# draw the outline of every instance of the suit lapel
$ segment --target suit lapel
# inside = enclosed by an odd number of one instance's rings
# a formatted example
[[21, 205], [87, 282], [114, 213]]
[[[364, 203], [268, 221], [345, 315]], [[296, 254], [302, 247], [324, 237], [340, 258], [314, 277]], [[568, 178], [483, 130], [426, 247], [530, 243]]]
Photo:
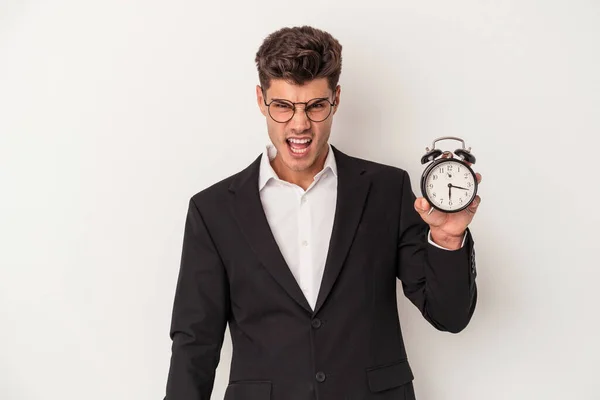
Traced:
[[260, 198], [258, 183], [261, 155], [247, 168], [236, 177], [229, 188], [234, 193], [232, 207], [232, 212], [249, 244], [266, 269], [286, 292], [301, 306], [311, 314], [316, 314], [323, 305], [339, 275], [360, 221], [370, 185], [370, 181], [364, 169], [360, 168], [356, 160], [341, 152], [332, 145], [338, 170], [338, 184], [336, 206], [333, 228], [323, 276], [315, 308], [313, 311], [283, 257], [268, 223]]
[[310, 306], [287, 264], [272, 233], [262, 206], [258, 189], [258, 181], [261, 155], [245, 170], [241, 172], [231, 185], [230, 190], [235, 192], [232, 211], [246, 239], [258, 258], [273, 277], [296, 302], [310, 313], [313, 313]]
[[348, 253], [363, 212], [364, 206], [370, 186], [370, 180], [363, 169], [359, 166], [356, 160], [341, 152], [332, 146], [336, 161], [338, 172], [338, 183], [336, 208], [332, 233], [323, 276], [314, 312], [316, 314], [324, 304], [338, 277]]

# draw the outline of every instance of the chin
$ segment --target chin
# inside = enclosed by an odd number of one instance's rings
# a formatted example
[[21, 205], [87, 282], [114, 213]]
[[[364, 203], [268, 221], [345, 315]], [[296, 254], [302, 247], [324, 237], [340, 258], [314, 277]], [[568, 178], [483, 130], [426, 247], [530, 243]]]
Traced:
[[315, 160], [312, 156], [311, 158], [303, 160], [289, 159], [288, 157], [285, 161], [286, 166], [291, 170], [298, 172], [300, 172], [308, 169], [314, 165], [315, 161]]

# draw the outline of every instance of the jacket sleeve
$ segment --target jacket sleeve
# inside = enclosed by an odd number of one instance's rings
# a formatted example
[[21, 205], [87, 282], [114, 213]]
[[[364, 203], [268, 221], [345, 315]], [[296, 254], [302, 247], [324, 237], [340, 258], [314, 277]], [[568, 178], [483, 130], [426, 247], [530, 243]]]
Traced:
[[185, 225], [181, 261], [174, 299], [170, 332], [172, 343], [172, 351], [166, 389], [166, 400], [209, 400], [213, 389], [216, 368], [218, 364], [230, 307], [228, 282], [224, 266], [198, 208], [192, 198], [189, 203]]
[[470, 230], [467, 228], [464, 246], [456, 250], [443, 249], [428, 242], [427, 235], [429, 227], [414, 208], [416, 197], [412, 190], [409, 175], [404, 170], [402, 181], [398, 239], [398, 255], [397, 276], [402, 282], [404, 294], [420, 311], [424, 318], [438, 330], [458, 333], [467, 326], [474, 312], [477, 300], [476, 273], [474, 243]]

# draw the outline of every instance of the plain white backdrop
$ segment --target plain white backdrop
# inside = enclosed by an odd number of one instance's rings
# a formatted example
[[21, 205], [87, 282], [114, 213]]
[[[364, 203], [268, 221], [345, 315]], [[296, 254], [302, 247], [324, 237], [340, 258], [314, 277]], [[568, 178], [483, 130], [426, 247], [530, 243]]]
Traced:
[[[0, 0], [0, 398], [4, 400], [146, 400], [163, 398], [170, 355], [169, 327], [188, 197], [247, 166], [262, 151], [268, 140], [265, 120], [257, 108], [254, 89], [258, 79], [253, 57], [266, 34], [284, 26], [311, 25], [330, 31], [343, 45], [341, 105], [334, 121], [331, 142], [347, 153], [407, 169], [418, 196], [422, 154], [436, 136], [462, 136], [477, 158], [474, 169], [482, 174], [480, 209], [471, 226], [477, 251], [479, 302], [471, 324], [458, 336], [434, 330], [403, 295], [398, 282], [400, 316], [419, 400], [600, 399], [600, 342], [599, 182], [600, 88], [600, 3], [594, 0], [414, 1], [350, 1], [292, 2], [276, 8], [275, 2], [141, 1]], [[232, 343], [227, 332], [212, 399], [221, 399], [227, 382]], [[459, 143], [441, 142], [443, 149], [454, 150]]]

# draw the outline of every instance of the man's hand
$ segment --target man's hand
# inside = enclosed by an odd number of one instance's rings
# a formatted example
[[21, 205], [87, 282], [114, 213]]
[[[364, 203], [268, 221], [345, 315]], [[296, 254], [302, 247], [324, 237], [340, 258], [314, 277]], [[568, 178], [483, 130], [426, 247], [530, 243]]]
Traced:
[[[437, 244], [448, 249], [459, 249], [462, 244], [463, 237], [467, 227], [473, 218], [481, 201], [480, 195], [476, 195], [474, 201], [465, 209], [456, 213], [448, 213], [442, 212], [436, 209], [431, 210], [431, 206], [424, 197], [420, 197], [415, 200], [414, 207], [421, 217], [430, 227], [432, 240]], [[476, 172], [477, 182], [481, 183], [482, 175]], [[452, 157], [452, 153], [446, 153], [443, 157]], [[466, 162], [471, 167], [471, 163]]]

